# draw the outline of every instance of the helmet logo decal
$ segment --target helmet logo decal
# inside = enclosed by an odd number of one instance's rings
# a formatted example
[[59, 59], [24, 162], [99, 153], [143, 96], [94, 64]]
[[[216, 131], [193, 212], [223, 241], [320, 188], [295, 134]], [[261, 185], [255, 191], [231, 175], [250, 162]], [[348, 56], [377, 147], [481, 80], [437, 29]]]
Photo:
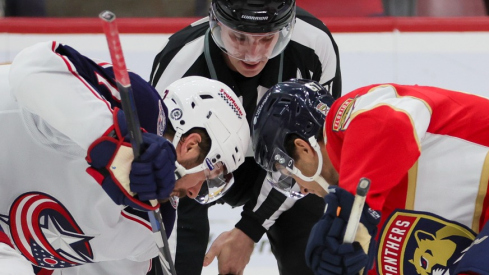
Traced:
[[267, 101], [271, 94], [272, 93], [267, 93], [265, 98], [260, 101], [262, 102], [259, 106], [255, 107], [257, 108], [255, 112], [255, 116], [253, 122], [254, 126], [257, 122], [257, 119], [260, 114], [262, 110], [262, 109]]
[[181, 109], [177, 108], [171, 111], [170, 117], [174, 120], [178, 120], [182, 117], [183, 113]]
[[209, 169], [210, 170], [212, 171], [214, 169], [214, 165], [212, 163], [209, 159], [210, 158], [206, 158], [205, 160], [206, 164]]
[[166, 117], [163, 106], [162, 107], [162, 102], [160, 99], [158, 102], [159, 108], [159, 112], [157, 124], [157, 135], [162, 136], [163, 136], [165, 128], [166, 128]]
[[241, 18], [243, 19], [255, 21], [264, 21], [268, 20], [269, 17], [267, 16], [256, 16], [246, 15], [242, 15]]
[[330, 108], [327, 105], [327, 104], [320, 102], [316, 107], [317, 110], [326, 116]]
[[165, 100], [169, 92], [169, 91], [167, 88], [164, 93], [164, 95], [162, 99]]
[[317, 92], [325, 88], [321, 86], [315, 82], [311, 82], [313, 81], [306, 83], [303, 85], [305, 86], [312, 90], [313, 91]]
[[223, 89], [222, 88], [218, 94], [221, 98], [225, 100], [228, 105], [232, 108], [240, 120], [242, 118], [243, 114], [242, 110], [240, 108], [234, 99], [228, 94], [227, 95], [226, 91]]

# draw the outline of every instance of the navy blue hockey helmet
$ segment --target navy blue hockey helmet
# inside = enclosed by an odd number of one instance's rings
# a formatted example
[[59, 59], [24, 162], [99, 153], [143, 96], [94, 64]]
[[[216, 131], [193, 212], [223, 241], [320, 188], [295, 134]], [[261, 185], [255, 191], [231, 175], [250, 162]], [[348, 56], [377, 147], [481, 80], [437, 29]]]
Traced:
[[[293, 166], [294, 161], [285, 147], [286, 140], [291, 135], [295, 135], [307, 141], [314, 147], [318, 148], [317, 139], [321, 135], [326, 115], [334, 100], [328, 91], [321, 85], [315, 81], [300, 79], [292, 79], [272, 86], [260, 100], [253, 117], [252, 142], [255, 160], [260, 166], [268, 172], [268, 180], [275, 188], [292, 197], [301, 198], [300, 193], [292, 191], [293, 184], [291, 174], [295, 174], [302, 178], [304, 176]], [[284, 176], [283, 170], [290, 171], [290, 174]], [[274, 173], [280, 170], [279, 166], [283, 168], [281, 173]], [[315, 176], [319, 173], [319, 168]]]

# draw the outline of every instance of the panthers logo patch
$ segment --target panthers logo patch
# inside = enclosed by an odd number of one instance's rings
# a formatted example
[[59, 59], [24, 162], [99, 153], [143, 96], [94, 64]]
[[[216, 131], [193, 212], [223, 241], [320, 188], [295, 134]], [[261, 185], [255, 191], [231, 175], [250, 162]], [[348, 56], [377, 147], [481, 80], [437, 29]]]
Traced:
[[338, 109], [335, 115], [333, 123], [333, 131], [338, 131], [347, 129], [346, 128], [346, 126], [350, 119], [350, 116], [352, 112], [354, 104], [355, 104], [356, 98], [350, 98], [346, 100], [345, 100]]
[[422, 275], [437, 274], [449, 274], [450, 266], [462, 255], [462, 251], [470, 245], [477, 235], [469, 228], [456, 222], [450, 221], [436, 215], [430, 213], [404, 210], [398, 210], [393, 212], [386, 222], [379, 237], [379, 244], [377, 258], [377, 265], [378, 273], [384, 275], [389, 275], [398, 274], [409, 275], [418, 274]]

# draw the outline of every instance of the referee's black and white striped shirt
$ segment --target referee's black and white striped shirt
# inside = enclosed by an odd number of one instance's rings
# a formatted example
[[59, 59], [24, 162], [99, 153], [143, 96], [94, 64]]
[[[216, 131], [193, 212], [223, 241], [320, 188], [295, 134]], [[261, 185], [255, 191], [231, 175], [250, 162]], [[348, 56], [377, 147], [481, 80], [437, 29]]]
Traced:
[[[163, 49], [155, 58], [150, 78], [150, 82], [162, 95], [168, 85], [176, 80], [186, 76], [197, 75], [212, 78], [210, 68], [215, 67], [215, 78], [231, 87], [242, 100], [249, 123], [259, 100], [268, 89], [279, 81], [280, 61], [280, 55], [269, 60], [262, 72], [258, 76], [247, 78], [230, 70], [225, 63], [222, 53], [209, 35], [208, 42], [208, 48], [212, 66], [207, 62], [204, 52], [205, 42], [205, 34], [209, 27], [207, 16], [171, 36], [165, 44]], [[327, 88], [335, 98], [341, 96], [341, 78], [338, 49], [330, 32], [322, 22], [302, 9], [297, 8], [297, 19], [291, 40], [284, 50], [281, 81], [293, 78], [302, 78], [316, 80]], [[284, 210], [291, 208], [295, 200], [289, 199], [263, 182], [265, 174], [254, 161], [251, 147], [245, 162], [234, 174], [236, 182], [229, 192], [224, 197], [224, 201], [232, 205], [239, 205], [246, 202], [241, 219], [236, 226], [257, 242]]]

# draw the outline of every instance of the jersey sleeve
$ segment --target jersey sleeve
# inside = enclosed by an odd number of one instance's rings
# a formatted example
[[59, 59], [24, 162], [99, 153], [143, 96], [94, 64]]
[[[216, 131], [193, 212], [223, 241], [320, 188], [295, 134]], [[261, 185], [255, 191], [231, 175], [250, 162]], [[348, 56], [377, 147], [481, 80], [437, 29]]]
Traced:
[[[92, 142], [102, 135], [113, 123], [112, 109], [116, 107], [121, 108], [119, 93], [116, 86], [111, 64], [104, 62], [96, 62], [84, 56], [72, 48], [53, 41], [37, 44], [25, 49], [16, 56], [12, 64], [9, 78], [12, 93], [23, 110], [36, 118], [35, 126], [51, 143], [72, 143], [86, 151]], [[167, 111], [158, 93], [149, 84], [136, 74], [129, 72], [136, 105], [141, 126], [149, 132], [162, 135], [165, 127]]]
[[320, 67], [317, 71], [321, 74], [318, 80], [333, 96], [334, 98], [338, 98], [341, 96], [342, 86], [342, 82], [340, 66], [339, 49], [329, 29], [323, 22], [306, 11], [298, 7], [297, 10], [297, 28], [300, 29], [301, 25], [305, 24], [309, 25], [307, 32], [295, 31], [292, 37], [299, 41], [313, 40], [308, 43], [314, 50], [320, 62]]
[[416, 162], [421, 152], [420, 141], [426, 133], [431, 116], [430, 108], [422, 101], [412, 97], [403, 97], [398, 95], [394, 87], [388, 85], [377, 87], [362, 95], [342, 101], [335, 107], [336, 113], [329, 117], [326, 125], [327, 143], [326, 147], [331, 160], [339, 173], [339, 185], [354, 194], [360, 178], [365, 177], [371, 179], [371, 185], [367, 200], [368, 205], [376, 210], [381, 210], [385, 200], [391, 190], [407, 173]]
[[257, 197], [255, 196], [244, 205], [240, 221], [235, 226], [251, 238], [254, 242], [258, 242], [265, 233], [275, 222], [281, 214], [291, 208], [296, 203], [295, 199], [288, 198], [278, 191], [274, 189], [271, 185], [265, 182], [261, 186], [260, 193]]
[[[150, 76], [150, 82], [161, 95], [170, 84], [188, 74], [189, 66], [193, 66], [196, 61], [203, 56], [204, 46], [204, 35], [209, 25], [208, 21], [208, 17], [204, 17], [188, 26], [180, 31], [173, 34], [169, 39], [164, 42], [162, 50], [156, 55], [154, 59]], [[197, 73], [192, 75], [202, 75], [204, 68], [198, 66], [196, 69]]]
[[49, 125], [82, 148], [86, 150], [93, 141], [104, 133], [107, 128], [113, 124], [110, 105], [77, 71], [74, 64], [67, 57], [56, 53], [55, 49], [59, 45], [55, 42], [45, 42], [29, 47], [18, 54], [13, 61], [9, 78], [12, 93], [22, 108], [39, 117]]

